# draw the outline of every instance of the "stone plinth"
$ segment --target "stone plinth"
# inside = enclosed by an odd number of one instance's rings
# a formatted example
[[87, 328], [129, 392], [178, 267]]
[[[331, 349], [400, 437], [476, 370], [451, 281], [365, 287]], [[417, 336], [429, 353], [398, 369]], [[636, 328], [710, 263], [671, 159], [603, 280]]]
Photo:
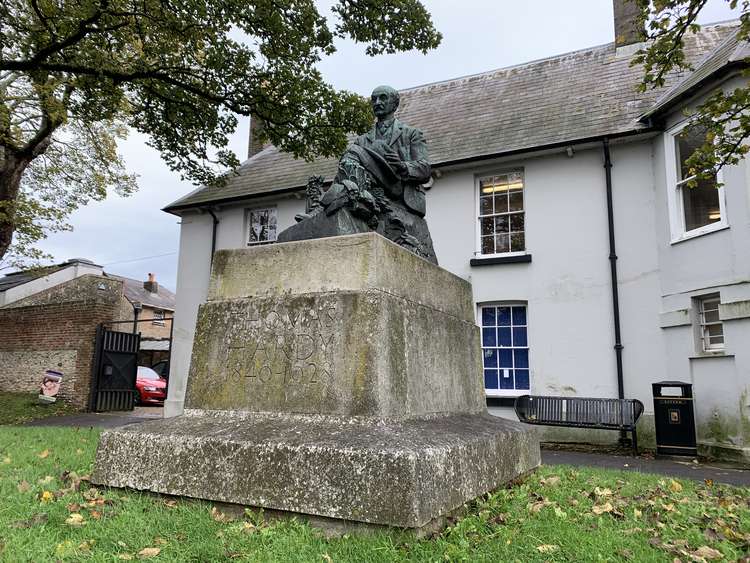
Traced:
[[200, 309], [187, 390], [185, 416], [105, 432], [100, 440], [93, 482], [373, 524], [420, 528], [460, 507], [464, 503], [538, 466], [540, 451], [531, 431], [517, 423], [487, 415], [484, 401], [479, 339], [469, 283], [374, 234], [370, 233], [216, 253], [208, 300]]

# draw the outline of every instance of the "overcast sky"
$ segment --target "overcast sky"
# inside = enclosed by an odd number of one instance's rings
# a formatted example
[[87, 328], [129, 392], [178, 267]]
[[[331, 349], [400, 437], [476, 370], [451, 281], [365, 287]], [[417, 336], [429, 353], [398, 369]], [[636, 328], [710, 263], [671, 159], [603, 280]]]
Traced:
[[[363, 46], [341, 41], [337, 53], [322, 62], [320, 67], [326, 79], [336, 87], [368, 95], [375, 85], [388, 84], [400, 89], [504, 67], [613, 41], [612, 0], [462, 0], [425, 0], [437, 28], [444, 36], [441, 46], [427, 55], [410, 53], [372, 58], [365, 55]], [[129, 170], [139, 175], [139, 192], [129, 198], [111, 197], [106, 201], [89, 205], [75, 213], [70, 219], [75, 231], [52, 236], [40, 246], [59, 262], [75, 257], [85, 257], [105, 266], [105, 271], [144, 280], [148, 272], [153, 272], [160, 283], [173, 290], [175, 286], [179, 234], [178, 217], [162, 212], [161, 208], [195, 188], [190, 183], [180, 181], [178, 174], [170, 171], [156, 152], [146, 146], [144, 137], [133, 133], [120, 147]], [[727, 0], [710, 0], [700, 17], [702, 23], [726, 20], [737, 16], [727, 6]], [[243, 120], [231, 144], [242, 161], [247, 151], [248, 121]], [[321, 0], [317, 3], [326, 13], [333, 0]]]

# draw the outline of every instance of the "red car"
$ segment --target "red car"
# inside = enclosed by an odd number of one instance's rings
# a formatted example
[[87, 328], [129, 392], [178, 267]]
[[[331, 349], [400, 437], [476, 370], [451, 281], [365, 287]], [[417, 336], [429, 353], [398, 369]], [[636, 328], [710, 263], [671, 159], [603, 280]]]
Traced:
[[136, 387], [137, 392], [136, 399], [136, 403], [155, 405], [163, 405], [165, 399], [167, 394], [167, 384], [166, 379], [160, 377], [153, 369], [143, 366], [138, 366], [137, 370]]

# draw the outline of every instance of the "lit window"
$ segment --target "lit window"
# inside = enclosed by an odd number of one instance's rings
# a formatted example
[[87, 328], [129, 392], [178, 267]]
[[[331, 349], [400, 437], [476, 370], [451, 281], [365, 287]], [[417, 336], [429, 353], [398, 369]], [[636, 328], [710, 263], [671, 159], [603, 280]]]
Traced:
[[160, 310], [154, 310], [153, 315], [153, 319], [152, 324], [157, 325], [164, 325], [165, 314], [164, 311]]
[[277, 212], [276, 208], [266, 208], [262, 209], [252, 209], [247, 211], [247, 221], [248, 225], [247, 246], [272, 243], [276, 241], [277, 235]]
[[696, 149], [705, 143], [706, 130], [697, 126], [692, 126], [688, 124], [681, 125], [667, 135], [667, 157], [670, 164], [670, 191], [668, 199], [670, 204], [671, 226], [673, 241], [718, 230], [727, 226], [723, 187], [716, 187], [720, 180], [718, 177], [697, 181], [697, 185], [693, 187], [688, 186], [689, 182], [695, 178], [690, 172], [686, 162]]
[[723, 324], [719, 316], [719, 308], [720, 300], [719, 296], [715, 296], [705, 297], [698, 300], [699, 306], [700, 338], [703, 352], [712, 352], [724, 350]]
[[510, 304], [508, 305], [492, 305], [480, 307], [484, 377], [486, 394], [495, 396], [519, 394], [518, 391], [525, 392], [529, 390], [529, 353], [527, 327], [527, 305]]
[[479, 234], [478, 251], [479, 255], [491, 255], [525, 251], [525, 233], [524, 188], [523, 175], [519, 172], [514, 172], [478, 178], [479, 190], [478, 230]]

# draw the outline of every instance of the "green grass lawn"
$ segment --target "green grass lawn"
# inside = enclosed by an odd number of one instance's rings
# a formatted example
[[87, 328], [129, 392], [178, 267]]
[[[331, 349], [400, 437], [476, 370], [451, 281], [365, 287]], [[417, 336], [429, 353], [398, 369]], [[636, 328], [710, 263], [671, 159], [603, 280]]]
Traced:
[[51, 416], [56, 416], [73, 413], [78, 410], [74, 407], [61, 401], [50, 404], [40, 404], [37, 398], [38, 394], [24, 393], [13, 393], [12, 392], [0, 392], [0, 425], [11, 424], [17, 424]]
[[119, 490], [97, 490], [81, 479], [90, 472], [98, 436], [96, 429], [2, 427], [0, 437], [0, 561], [111, 561], [149, 559], [156, 561], [298, 561], [302, 562], [375, 561], [670, 561], [735, 561], [747, 556], [750, 545], [750, 490], [628, 473], [544, 466], [520, 485], [498, 491], [471, 504], [467, 515], [438, 536], [420, 540], [396, 531], [372, 536], [326, 539], [306, 525], [294, 520], [268, 525], [251, 512], [239, 520], [229, 520], [208, 503]]

